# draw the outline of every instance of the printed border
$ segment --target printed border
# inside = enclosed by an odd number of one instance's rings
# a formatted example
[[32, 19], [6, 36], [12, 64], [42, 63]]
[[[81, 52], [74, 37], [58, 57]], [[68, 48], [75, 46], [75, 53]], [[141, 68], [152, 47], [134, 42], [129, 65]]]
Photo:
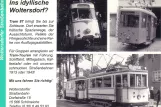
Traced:
[[6, 107], [6, 0], [0, 0], [0, 107]]

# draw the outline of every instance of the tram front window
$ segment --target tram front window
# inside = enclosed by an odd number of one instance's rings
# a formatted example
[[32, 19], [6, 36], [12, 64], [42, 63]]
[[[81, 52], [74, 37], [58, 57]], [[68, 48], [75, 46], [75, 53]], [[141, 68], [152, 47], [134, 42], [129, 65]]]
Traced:
[[96, 84], [95, 86], [95, 79], [91, 79], [90, 82], [90, 88], [95, 88]]
[[139, 27], [139, 15], [129, 14], [121, 14], [121, 22], [123, 27]]
[[87, 19], [96, 19], [95, 10], [94, 9], [86, 8], [78, 8], [76, 9], [72, 9], [71, 11], [73, 20]]
[[84, 90], [85, 88], [85, 82], [83, 81], [79, 81], [77, 82], [78, 90]]
[[135, 74], [130, 74], [130, 87], [135, 87]]
[[147, 75], [135, 74], [130, 74], [130, 87], [147, 87]]

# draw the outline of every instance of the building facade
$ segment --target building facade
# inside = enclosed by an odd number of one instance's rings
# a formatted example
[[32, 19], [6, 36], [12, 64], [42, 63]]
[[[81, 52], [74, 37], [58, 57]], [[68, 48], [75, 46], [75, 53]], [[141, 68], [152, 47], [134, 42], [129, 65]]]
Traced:
[[141, 66], [145, 66], [147, 68], [148, 72], [148, 83], [149, 87], [153, 86], [156, 93], [157, 90], [161, 90], [161, 54], [146, 54], [141, 58], [140, 58], [139, 62]]

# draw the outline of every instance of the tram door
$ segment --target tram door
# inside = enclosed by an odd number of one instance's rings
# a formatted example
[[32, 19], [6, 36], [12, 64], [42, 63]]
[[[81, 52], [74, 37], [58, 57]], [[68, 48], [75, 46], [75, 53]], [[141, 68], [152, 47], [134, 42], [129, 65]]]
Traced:
[[83, 80], [79, 80], [81, 81], [77, 81], [76, 85], [77, 85], [76, 98], [77, 99], [84, 99], [86, 97], [85, 94], [85, 81]]
[[152, 16], [148, 15], [147, 28], [147, 33], [148, 33], [147, 37], [147, 41], [150, 41], [151, 33], [151, 17]]
[[115, 76], [115, 80], [116, 84], [115, 82], [116, 88], [116, 102], [121, 102], [122, 98], [122, 90], [121, 79], [121, 75], [117, 75]]

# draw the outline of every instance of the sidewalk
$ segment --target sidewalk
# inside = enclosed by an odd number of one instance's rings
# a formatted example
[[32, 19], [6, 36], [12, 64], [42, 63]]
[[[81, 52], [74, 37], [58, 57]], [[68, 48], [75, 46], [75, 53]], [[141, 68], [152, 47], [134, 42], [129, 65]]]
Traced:
[[[154, 103], [153, 107], [156, 107], [157, 102], [155, 100]], [[161, 107], [161, 103], [160, 101], [158, 107]], [[149, 106], [148, 105], [148, 107], [149, 107]]]

